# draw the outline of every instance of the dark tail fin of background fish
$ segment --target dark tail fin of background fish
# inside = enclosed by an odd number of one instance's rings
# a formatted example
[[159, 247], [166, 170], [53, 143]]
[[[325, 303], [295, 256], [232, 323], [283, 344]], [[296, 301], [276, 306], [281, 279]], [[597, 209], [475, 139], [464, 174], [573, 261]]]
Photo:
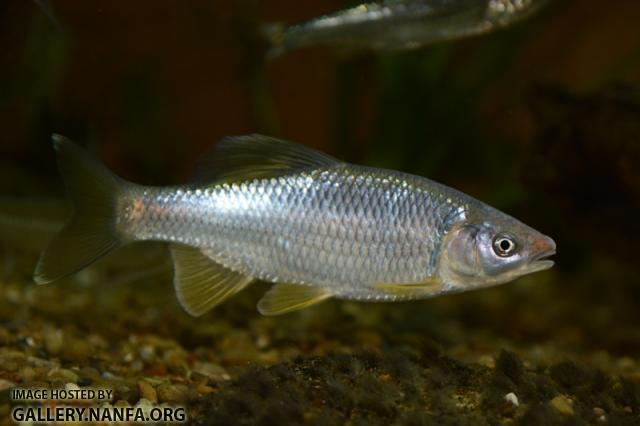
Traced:
[[271, 23], [260, 26], [260, 34], [267, 44], [268, 44], [266, 56], [269, 60], [285, 53], [290, 49], [287, 42], [286, 32], [286, 28], [283, 24], [275, 23]]
[[90, 156], [81, 148], [63, 136], [53, 135], [53, 143], [57, 153], [58, 165], [74, 210], [72, 217], [60, 232], [55, 236], [41, 256], [34, 272], [34, 281], [39, 284], [49, 283], [75, 273], [121, 245], [121, 239], [116, 229], [117, 209], [117, 201], [127, 183], [111, 173], [107, 168]]

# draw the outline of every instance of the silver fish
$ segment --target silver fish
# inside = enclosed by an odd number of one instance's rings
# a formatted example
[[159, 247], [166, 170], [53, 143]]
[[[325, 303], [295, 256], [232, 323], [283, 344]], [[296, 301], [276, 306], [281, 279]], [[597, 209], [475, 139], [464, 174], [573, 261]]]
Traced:
[[188, 313], [199, 316], [258, 279], [276, 283], [257, 304], [259, 312], [273, 316], [306, 307], [332, 297], [362, 301], [395, 301], [425, 298], [497, 285], [527, 274], [551, 268], [553, 261], [545, 259], [556, 252], [554, 241], [515, 219], [456, 190], [421, 177], [398, 172], [348, 164], [302, 146], [259, 135], [229, 138], [216, 145], [204, 163], [199, 183], [175, 187], [146, 187], [120, 180], [78, 146], [57, 134], [54, 138], [60, 171], [75, 207], [75, 214], [42, 255], [33, 276], [36, 283], [48, 283], [76, 272], [117, 247], [136, 241], [151, 240], [169, 242], [174, 262], [174, 286], [179, 300]]
[[294, 49], [320, 45], [332, 45], [349, 48], [364, 49], [412, 49], [439, 42], [467, 37], [489, 32], [509, 25], [527, 17], [540, 8], [548, 0], [387, 0], [364, 4], [289, 27], [278, 25], [267, 25], [264, 30], [271, 43], [271, 56], [275, 56]]

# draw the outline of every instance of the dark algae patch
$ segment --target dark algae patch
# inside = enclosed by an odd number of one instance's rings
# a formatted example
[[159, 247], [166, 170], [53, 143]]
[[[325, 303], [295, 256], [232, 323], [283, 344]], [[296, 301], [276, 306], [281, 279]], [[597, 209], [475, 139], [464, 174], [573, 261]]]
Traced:
[[[523, 368], [521, 359], [513, 353], [502, 351], [494, 369], [472, 363], [465, 364], [446, 356], [420, 356], [414, 359], [405, 358], [398, 350], [380, 354], [330, 354], [324, 357], [298, 357], [292, 361], [271, 366], [251, 369], [222, 387], [219, 391], [195, 401], [193, 411], [196, 424], [305, 424], [438, 425], [480, 425], [509, 424], [532, 425], [556, 424], [575, 425], [602, 423], [618, 425], [639, 425], [637, 399], [640, 395], [637, 385], [570, 362], [562, 362], [549, 367], [531, 370]], [[397, 363], [415, 373], [410, 376], [401, 375]], [[518, 397], [517, 406], [504, 397], [510, 392]], [[567, 384], [577, 387], [567, 391]], [[517, 380], [511, 380], [517, 370]]]

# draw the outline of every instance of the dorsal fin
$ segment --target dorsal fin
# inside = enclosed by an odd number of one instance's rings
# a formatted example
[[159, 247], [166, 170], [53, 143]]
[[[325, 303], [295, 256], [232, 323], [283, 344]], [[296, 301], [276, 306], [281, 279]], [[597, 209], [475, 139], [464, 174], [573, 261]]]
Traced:
[[258, 303], [258, 311], [264, 315], [278, 315], [302, 309], [311, 306], [331, 297], [332, 294], [324, 290], [315, 287], [303, 285], [285, 284], [280, 283], [273, 286], [262, 298]]
[[277, 177], [297, 172], [336, 165], [341, 163], [334, 158], [319, 151], [279, 139], [261, 135], [252, 135], [226, 138], [216, 145], [200, 160], [195, 180], [201, 183], [226, 182], [230, 183], [250, 179]]
[[200, 249], [179, 245], [171, 245], [171, 251], [174, 262], [174, 286], [179, 302], [188, 313], [194, 316], [200, 316], [247, 286], [254, 279], [217, 263], [205, 255]]

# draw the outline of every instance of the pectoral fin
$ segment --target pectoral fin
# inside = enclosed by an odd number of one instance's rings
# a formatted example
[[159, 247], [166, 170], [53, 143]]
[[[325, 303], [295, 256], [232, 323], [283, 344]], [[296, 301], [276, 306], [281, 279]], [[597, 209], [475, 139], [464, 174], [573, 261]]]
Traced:
[[405, 284], [399, 283], [382, 283], [374, 285], [375, 288], [385, 293], [397, 296], [407, 297], [418, 296], [437, 292], [442, 283], [435, 279], [419, 283], [409, 283]]
[[171, 245], [171, 251], [174, 262], [174, 286], [179, 302], [188, 313], [194, 316], [200, 316], [225, 300], [243, 289], [254, 279], [234, 271], [210, 259], [198, 249], [179, 245]]
[[257, 307], [259, 312], [264, 315], [278, 315], [302, 309], [318, 303], [331, 297], [332, 294], [324, 290], [309, 286], [286, 284], [276, 284], [267, 292], [259, 302]]

